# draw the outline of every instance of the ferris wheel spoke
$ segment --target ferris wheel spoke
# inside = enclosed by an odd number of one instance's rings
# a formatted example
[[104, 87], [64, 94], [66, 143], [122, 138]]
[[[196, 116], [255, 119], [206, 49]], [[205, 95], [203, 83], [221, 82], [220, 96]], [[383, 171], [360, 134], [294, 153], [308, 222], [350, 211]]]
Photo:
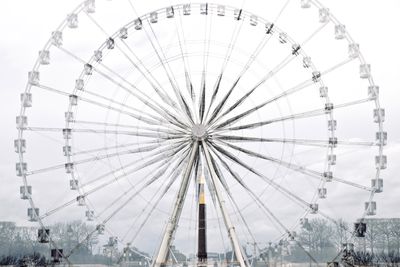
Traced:
[[[81, 196], [84, 198], [99, 191], [100, 190], [132, 174], [145, 168], [158, 163], [163, 166], [168, 165], [169, 161], [167, 157], [172, 156], [183, 148], [179, 148], [167, 154], [165, 150], [161, 155], [156, 157], [133, 169], [128, 171], [124, 171], [124, 173], [114, 177], [112, 181], [105, 182], [87, 191]], [[69, 206], [77, 202], [76, 198], [71, 200], [64, 203], [53, 209], [48, 211], [39, 217], [41, 220], [52, 215]], [[120, 168], [107, 173], [98, 177], [96, 180], [97, 181], [107, 177], [123, 170], [128, 167], [144, 161], [144, 159], [140, 159], [142, 160], [137, 160], [130, 163]], [[94, 179], [93, 180], [81, 186], [82, 189], [93, 183]], [[169, 147], [167, 151], [172, 151]]]
[[[226, 52], [220, 72], [218, 76], [212, 92], [213, 92], [211, 98], [206, 114], [205, 118], [207, 119], [212, 106], [218, 94], [224, 74], [226, 68], [230, 60], [232, 52], [233, 52], [242, 27], [244, 22], [243, 13], [242, 15], [242, 10], [241, 8], [238, 12], [237, 17], [234, 17], [237, 21], [236, 25], [231, 37], [228, 48]], [[209, 122], [211, 120], [209, 119], [208, 119]]]
[[[157, 119], [155, 120], [151, 119], [144, 116], [143, 117], [144, 112], [140, 113], [138, 110], [134, 110], [139, 113], [139, 114], [134, 113], [120, 109], [95, 101], [91, 99], [86, 98], [79, 96], [77, 96], [78, 99], [85, 102], [92, 104], [105, 109], [114, 111], [128, 116], [134, 118], [138, 120], [146, 123], [150, 125], [157, 125], [161, 124], [162, 125], [164, 123], [162, 119], [155, 117], [152, 114], [151, 117]], [[69, 97], [72, 96], [68, 93], [60, 90], [47, 86], [40, 84], [34, 86], [36, 86], [36, 87], [55, 93]]]
[[[314, 170], [309, 169], [304, 166], [299, 165], [289, 162], [284, 161], [273, 157], [268, 156], [246, 149], [224, 142], [220, 141], [219, 142], [226, 146], [230, 148], [244, 153], [250, 156], [268, 161], [279, 165], [291, 170], [304, 174], [308, 176], [316, 179], [322, 181], [326, 179], [325, 174]], [[332, 180], [357, 188], [367, 191], [372, 191], [373, 189], [359, 184], [342, 179], [336, 177], [332, 177]]]
[[[269, 208], [265, 205], [263, 201], [260, 200], [259, 196], [252, 191], [238, 174], [231, 167], [214, 149], [213, 151], [214, 153], [218, 159], [222, 164], [222, 165], [229, 173], [235, 181], [239, 183], [239, 185], [243, 187], [249, 195], [251, 197], [252, 197], [255, 202], [264, 213], [266, 212], [265, 210], [267, 210], [266, 217], [267, 215], [267, 218], [276, 229], [280, 232], [284, 231], [284, 233], [287, 233], [286, 228], [283, 224], [281, 224], [279, 220], [273, 218], [274, 216], [272, 212], [270, 212]], [[265, 207], [262, 206], [264, 205]]]
[[276, 229], [280, 232], [284, 232], [289, 237], [293, 238], [296, 242], [302, 249], [310, 258], [312, 260], [317, 264], [319, 264], [310, 253], [302, 247], [301, 243], [297, 240], [295, 240], [293, 235], [287, 226], [284, 225], [279, 219], [267, 206], [264, 201], [262, 201], [258, 195], [253, 191], [250, 188], [230, 166], [227, 162], [226, 162], [217, 154], [216, 154], [218, 158], [222, 164], [225, 168], [231, 175], [245, 190], [254, 201], [260, 209], [265, 214], [267, 218]]
[[[141, 193], [152, 184], [157, 180], [161, 178], [171, 166], [176, 159], [179, 154], [175, 154], [170, 159], [166, 161], [157, 168], [153, 169], [138, 182], [139, 183], [132, 184], [130, 188], [118, 196], [108, 205], [100, 212], [98, 213], [98, 217], [100, 217], [104, 214], [114, 206], [132, 191], [138, 187], [141, 183], [145, 182], [147, 178], [152, 177], [146, 183], [137, 190], [131, 194], [131, 196], [121, 205], [116, 209], [108, 216], [103, 220], [103, 224], [105, 224], [130, 202], [130, 201]], [[182, 152], [182, 155], [178, 156], [182, 157], [186, 154]]]
[[[165, 92], [161, 92], [149, 77], [150, 76], [154, 81], [155, 79], [157, 83], [161, 90], [163, 90], [163, 89], [160, 84], [154, 77], [148, 69], [144, 68], [148, 75], [140, 68], [121, 47], [116, 43], [115, 45], [117, 48], [124, 56], [143, 76], [150, 84], [153, 88], [160, 98], [160, 99], [164, 101], [172, 107], [177, 111], [178, 111], [176, 108], [176, 104]], [[86, 14], [93, 23], [104, 33], [107, 38], [110, 36], [105, 30], [91, 15], [86, 12], [85, 11]], [[144, 66], [142, 62], [141, 61], [132, 50], [126, 43], [122, 38], [121, 41], [132, 55], [134, 56], [136, 60], [138, 60], [141, 65]]]
[[273, 179], [269, 178], [266, 176], [258, 172], [258, 171], [251, 167], [236, 156], [219, 146], [214, 143], [212, 143], [212, 147], [214, 147], [216, 151], [217, 151], [227, 158], [231, 161], [235, 163], [254, 174], [261, 179], [291, 200], [303, 207], [310, 208], [312, 205], [294, 193], [285, 188], [273, 181]]
[[[271, 103], [291, 94], [314, 84], [314, 80], [310, 79], [299, 84], [292, 88], [285, 91], [279, 95], [272, 98], [248, 110], [213, 127], [215, 129], [223, 128], [223, 127], [234, 124], [235, 123], [248, 116], [266, 106]], [[239, 100], [239, 104], [243, 102], [242, 100]], [[231, 107], [237, 107], [236, 103], [235, 105]], [[246, 97], [249, 96], [248, 94]]]
[[[135, 189], [140, 183], [146, 181], [144, 180], [153, 174], [157, 171], [156, 175], [163, 171], [164, 171], [169, 167], [165, 168], [166, 163], [165, 165], [164, 163], [162, 170], [161, 167], [153, 169], [153, 171], [147, 174], [138, 184], [134, 184], [129, 188], [125, 191], [107, 206], [104, 210], [99, 213], [98, 212], [97, 218], [98, 218], [105, 212], [113, 206], [131, 191]], [[75, 245], [68, 255], [71, 256], [74, 252], [77, 249], [82, 245], [84, 241], [89, 239], [97, 230], [93, 230], [95, 231], [90, 232], [82, 241]], [[144, 185], [139, 192], [139, 190], [134, 193], [138, 194], [146, 188]], [[100, 224], [104, 225], [107, 223], [104, 221]]]
[[[140, 225], [135, 232], [129, 243], [133, 244], [140, 233], [152, 215], [156, 208], [159, 204], [160, 202], [167, 193], [173, 184], [178, 178], [179, 174], [183, 171], [183, 167], [182, 165], [189, 154], [188, 155], [189, 150], [187, 150], [183, 157], [180, 160], [167, 176], [167, 179], [169, 179], [168, 183], [157, 199], [151, 207], [150, 210]], [[132, 228], [124, 235], [126, 236]], [[156, 194], [154, 194], [153, 198], [155, 198]], [[132, 226], [133, 227], [134, 223]]]
[[204, 155], [210, 176], [212, 180], [211, 184], [215, 191], [216, 197], [218, 201], [219, 207], [223, 216], [224, 221], [227, 232], [231, 242], [232, 248], [235, 252], [236, 257], [241, 267], [245, 267], [247, 262], [247, 266], [249, 266], [247, 257], [245, 253], [243, 253], [242, 249], [239, 242], [235, 229], [228, 214], [222, 194], [219, 182], [218, 184], [219, 179], [211, 160], [211, 155], [207, 144], [203, 142], [202, 145]]
[[[305, 146], [309, 146], [326, 147], [332, 146], [328, 140], [322, 140], [300, 139], [276, 138], [267, 138], [257, 137], [239, 136], [225, 135], [221, 135], [215, 134], [217, 135], [212, 135], [213, 141], [215, 137], [215, 139], [220, 140], [224, 140], [230, 142], [245, 143], [250, 142], [259, 143], [257, 142], [274, 143], [287, 143]], [[345, 146], [376, 146], [377, 144], [376, 142], [360, 141], [352, 141], [338, 140], [337, 143], [338, 146], [342, 145]]]
[[229, 97], [233, 90], [237, 85], [242, 76], [243, 76], [254, 61], [261, 50], [269, 40], [271, 38], [268, 38], [265, 44], [261, 46], [261, 49], [257, 48], [255, 52], [253, 53], [245, 67], [229, 91], [216, 109], [212, 116], [212, 119], [209, 120], [211, 124], [215, 119], [215, 123], [231, 112], [243, 103], [257, 89], [267, 81], [276, 75], [280, 71], [284, 68], [297, 57], [299, 51], [303, 46], [314, 38], [328, 23], [326, 22], [318, 28], [304, 40], [302, 44], [297, 47], [299, 48], [293, 48], [292, 52], [287, 56], [279, 63], [265, 76], [249, 91], [239, 99], [221, 115], [222, 116], [217, 117], [222, 110]]
[[[169, 111], [162, 107], [157, 103], [154, 104], [150, 97], [146, 95], [134, 85], [128, 81], [123, 77], [102, 63], [100, 61], [99, 65], [118, 78], [130, 87], [134, 89], [138, 92], [145, 95], [145, 98], [137, 94], [120, 82], [117, 81], [109, 75], [105, 73], [92, 65], [91, 68], [98, 73], [104, 78], [108, 80], [112, 83], [123, 89], [128, 93], [133, 96], [147, 106], [160, 115], [163, 116], [174, 118], [174, 117]], [[73, 58], [82, 63], [87, 64], [84, 60], [80, 58], [71, 52], [62, 47], [57, 47], [62, 51]], [[175, 119], [177, 123], [180, 120]]]
[[[165, 119], [165, 118], [150, 114], [149, 113], [142, 110], [140, 110], [131, 106], [132, 105], [127, 105], [114, 100], [96, 93], [92, 92], [88, 90], [84, 90], [83, 92], [97, 97], [124, 108], [126, 108], [139, 113], [141, 118], [144, 115], [157, 121], [162, 125], [174, 126], [178, 129], [183, 129], [180, 127], [184, 127], [184, 125], [178, 122]], [[84, 101], [89, 102], [93, 101], [94, 100], [89, 99], [85, 99]], [[100, 105], [102, 106], [106, 106], [104, 107], [109, 108], [109, 104], [108, 106], [103, 104]], [[82, 99], [84, 98], [80, 96], [78, 98]], [[94, 101], [96, 103], [100, 103], [98, 102]]]
[[[226, 128], [222, 128], [221, 126], [217, 126], [219, 129], [215, 132], [220, 131], [233, 131], [245, 129], [252, 129], [264, 126], [270, 124], [283, 121], [289, 120], [293, 120], [312, 117], [319, 116], [330, 113], [335, 110], [352, 106], [362, 104], [369, 102], [373, 100], [372, 98], [366, 98], [358, 100], [352, 101], [345, 103], [330, 106], [329, 107], [327, 103], [325, 109], [318, 109], [304, 112], [290, 115], [277, 118], [270, 120], [254, 123], [234, 127]], [[248, 111], [246, 115], [242, 113], [243, 116], [239, 118], [235, 117], [235, 123], [240, 119], [249, 114]], [[224, 124], [229, 125], [233, 123], [230, 120], [228, 124], [224, 123]], [[250, 112], [254, 112], [253, 108]]]
[[184, 171], [178, 192], [177, 193], [173, 209], [164, 232], [159, 248], [157, 251], [153, 261], [153, 266], [157, 267], [165, 263], [167, 260], [171, 243], [176, 231], [180, 217], [182, 212], [184, 201], [186, 198], [187, 193], [190, 182], [190, 178], [192, 174], [192, 170], [195, 163], [197, 159], [199, 143], [197, 141], [191, 144], [191, 148], [190, 155], [188, 159], [188, 164]]
[[162, 128], [155, 128], [143, 126], [139, 126], [133, 125], [114, 123], [110, 123], [94, 121], [71, 120], [69, 120], [69, 121], [70, 123], [82, 125], [93, 125], [109, 127], [122, 128], [128, 128], [128, 129], [132, 128], [138, 130], [142, 130], [154, 132], [157, 132], [176, 135], [181, 134], [185, 134], [185, 132], [174, 128], [169, 130]]
[[[151, 23], [147, 17], [146, 21], [153, 36], [159, 48], [157, 48], [152, 38], [145, 27], [143, 27], [146, 36], [152, 47], [154, 52], [156, 53], [157, 57], [163, 68], [176, 97], [178, 102], [182, 108], [182, 112], [187, 118], [192, 123], [194, 123], [193, 119], [193, 115], [191, 113], [189, 106], [180, 89], [178, 86], [174, 73], [171, 68], [167, 60], [163, 49], [156, 34], [155, 33]], [[131, 0], [128, 1], [134, 12], [137, 15], [136, 9], [133, 5]]]
[[47, 172], [52, 171], [63, 168], [66, 168], [67, 164], [71, 164], [71, 166], [77, 166], [82, 164], [89, 163], [95, 161], [100, 161], [104, 159], [108, 159], [125, 155], [147, 152], [152, 151], [160, 147], [158, 146], [160, 145], [151, 145], [153, 146], [138, 147], [140, 148], [126, 150], [124, 151], [118, 151], [118, 152], [101, 155], [96, 155], [96, 156], [71, 162], [55, 165], [41, 169], [26, 172], [27, 177], [28, 176]]
[[[101, 189], [123, 178], [128, 177], [126, 176], [141, 170], [145, 169], [161, 162], [161, 164], [168, 164], [169, 158], [180, 151], [185, 150], [187, 144], [183, 144], [176, 148], [169, 148], [168, 150], [151, 155], [152, 159], [148, 160], [147, 161], [148, 157], [142, 160], [137, 160], [128, 164], [122, 168], [120, 168], [123, 172], [121, 175], [115, 176], [113, 180], [104, 183], [86, 192], [86, 194], [90, 194], [96, 192]], [[139, 163], [143, 163], [129, 171], [124, 169], [130, 166], [134, 166]], [[96, 182], [104, 178], [109, 177], [110, 173], [100, 176], [96, 181]], [[83, 185], [86, 186], [94, 180], [93, 180]], [[115, 170], [111, 174], [115, 174]], [[141, 162], [145, 161], [144, 163]]]
[[142, 137], [158, 139], [162, 140], [177, 139], [181, 138], [183, 136], [178, 133], [171, 132], [167, 134], [161, 133], [157, 133], [141, 131], [134, 131], [112, 130], [104, 130], [98, 129], [80, 128], [81, 129], [73, 128], [62, 128], [42, 127], [27, 127], [24, 129], [29, 131], [46, 132], [58, 132], [63, 133], [64, 130], [71, 130], [67, 132], [94, 134], [110, 134]]
[[[222, 171], [219, 167], [212, 155], [210, 155], [210, 158], [212, 162], [213, 166], [215, 166], [218, 170], [217, 174], [220, 179], [221, 183], [234, 207], [239, 215], [243, 223], [253, 242], [253, 243], [257, 244], [258, 243], [247, 222], [236, 201], [228, 187], [225, 181], [227, 181], [226, 180]], [[247, 264], [251, 266], [249, 263]]]
[[[188, 93], [190, 96], [192, 100], [193, 108], [194, 115], [196, 115], [194, 104], [195, 103], [196, 97], [194, 90], [190, 73], [191, 73], [189, 65], [186, 57], [187, 51], [185, 32], [183, 30], [183, 26], [182, 17], [180, 13], [179, 15], [179, 21], [180, 27], [178, 27], [176, 20], [174, 20], [175, 24], [176, 31], [177, 33], [179, 46], [180, 48], [181, 56], [183, 63], [185, 78], [186, 85]], [[178, 9], [179, 11], [180, 12], [180, 9]]]

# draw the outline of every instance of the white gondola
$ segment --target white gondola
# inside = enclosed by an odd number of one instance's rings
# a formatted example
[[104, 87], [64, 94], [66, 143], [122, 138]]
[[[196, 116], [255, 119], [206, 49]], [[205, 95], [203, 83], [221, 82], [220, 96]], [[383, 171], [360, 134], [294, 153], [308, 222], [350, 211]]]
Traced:
[[83, 90], [84, 86], [84, 80], [82, 79], [76, 79], [75, 82], [75, 89], [79, 90]]
[[150, 15], [150, 23], [154, 23], [153, 24], [158, 22], [158, 13], [156, 12], [151, 12]]
[[379, 95], [379, 86], [373, 85], [374, 86], [369, 86], [368, 89], [368, 96], [372, 99], [376, 99]]
[[371, 185], [372, 189], [376, 192], [374, 193], [379, 193], [383, 192], [383, 179], [379, 179], [381, 178], [377, 179], [372, 179], [371, 181]]
[[321, 199], [326, 199], [327, 195], [327, 189], [325, 188], [319, 188], [318, 191], [318, 197]]
[[85, 204], [85, 196], [81, 195], [76, 198], [78, 205], [79, 206], [84, 206]]
[[32, 107], [32, 94], [30, 93], [23, 93], [20, 95], [20, 99], [23, 107]]
[[319, 8], [319, 21], [320, 23], [324, 23], [328, 22], [330, 15], [329, 9], [325, 8], [321, 8], [320, 10]]
[[69, 28], [74, 29], [78, 27], [78, 15], [76, 14], [69, 14], [67, 17], [67, 24]]
[[119, 32], [119, 38], [122, 39], [127, 39], [128, 37], [128, 29], [126, 27], [122, 27]]
[[331, 182], [333, 179], [333, 174], [330, 170], [329, 172], [324, 172], [323, 176], [324, 176], [326, 182]]
[[38, 229], [38, 242], [41, 243], [49, 243], [50, 239], [50, 229], [46, 229], [40, 228], [42, 229]]
[[387, 132], [377, 132], [376, 135], [376, 143], [379, 145], [383, 145], [383, 146], [387, 145]]
[[329, 154], [331, 155], [328, 155], [328, 164], [331, 165], [336, 165], [337, 156], [333, 154]]
[[208, 13], [208, 3], [201, 3], [200, 6], [200, 14], [203, 15], [207, 15]]
[[335, 25], [335, 39], [340, 40], [345, 38], [346, 34], [346, 30], [345, 25], [339, 24], [340, 25]]
[[[86, 63], [84, 66], [84, 71], [85, 75], [92, 75], [93, 73], [93, 68], [91, 64]], [[107, 40], [107, 44], [108, 46], [108, 42], [110, 39]]]
[[271, 23], [269, 22], [265, 24], [266, 34], [273, 34], [274, 32], [274, 23]]
[[334, 106], [333, 103], [326, 103], [325, 105], [325, 109], [326, 111], [330, 111], [333, 110]]
[[37, 71], [32, 71], [28, 72], [28, 80], [31, 85], [38, 85], [40, 80], [40, 73]]
[[323, 86], [321, 87], [320, 87], [319, 91], [320, 93], [320, 97], [323, 98], [324, 98], [328, 96], [328, 87], [324, 86]]
[[329, 120], [328, 123], [328, 130], [331, 131], [335, 131], [337, 128], [337, 121], [335, 120]]
[[70, 189], [73, 190], [77, 190], [78, 188], [78, 180], [72, 179], [70, 181]]
[[63, 138], [66, 139], [71, 139], [72, 135], [72, 129], [66, 128], [65, 127], [62, 131], [63, 135]]
[[317, 214], [318, 212], [318, 205], [317, 203], [314, 203], [310, 204], [310, 213], [313, 214]]
[[78, 97], [77, 95], [73, 95], [73, 94], [69, 96], [69, 100], [71, 105], [74, 106], [76, 106], [78, 103]]
[[96, 228], [98, 235], [100, 235], [104, 234], [105, 229], [105, 225], [104, 224], [100, 224], [96, 226]]
[[279, 42], [283, 44], [287, 43], [288, 39], [288, 37], [286, 33], [282, 32], [279, 34]]
[[66, 121], [70, 122], [74, 120], [74, 116], [73, 112], [67, 111], [69, 112], [65, 112], [64, 114], [65, 118]]
[[16, 139], [15, 141], [14, 139], [14, 144], [15, 152], [18, 153], [25, 153], [26, 151], [26, 140], [24, 139]]
[[387, 156], [385, 155], [381, 155], [383, 156], [375, 156], [375, 164], [377, 169], [386, 169], [387, 167]]
[[21, 162], [23, 163], [16, 163], [16, 175], [20, 177], [24, 175], [27, 171], [27, 163], [25, 162]]
[[385, 120], [385, 109], [379, 108], [381, 109], [374, 109], [373, 114], [374, 121], [375, 123], [384, 122]]
[[255, 26], [257, 26], [258, 22], [258, 17], [254, 15], [251, 15], [250, 18], [250, 25]]
[[38, 52], [40, 53], [39, 54], [40, 64], [45, 65], [51, 64], [50, 63], [50, 54], [49, 50], [42, 50]]
[[17, 129], [25, 129], [27, 126], [28, 121], [27, 120], [27, 116], [17, 116], [16, 119], [16, 123]]
[[85, 0], [84, 4], [84, 8], [85, 12], [90, 13], [95, 13], [95, 0]]
[[[106, 45], [107, 49], [114, 49], [115, 47], [115, 42], [113, 38], [108, 38], [106, 42]], [[88, 74], [89, 70], [87, 70], [85, 69], [86, 74], [86, 75], [90, 75], [92, 74], [92, 66], [90, 66], [90, 71], [91, 73], [89, 74], [89, 72]], [[88, 66], [85, 65], [85, 68], [88, 67]]]
[[348, 53], [350, 58], [358, 58], [360, 54], [360, 49], [359, 44], [354, 43], [350, 43], [352, 44], [349, 44], [348, 49]]
[[72, 151], [72, 150], [71, 146], [67, 145], [68, 146], [63, 146], [63, 155], [66, 156], [70, 156]]
[[25, 200], [30, 198], [32, 195], [32, 186], [20, 186], [20, 198]]
[[218, 5], [217, 8], [217, 15], [220, 16], [225, 16], [225, 6], [221, 5]]
[[54, 31], [53, 33], [52, 31], [51, 41], [54, 46], [58, 47], [62, 46], [63, 42], [63, 35], [61, 31]]
[[166, 17], [169, 18], [173, 18], [175, 14], [174, 9], [171, 5], [170, 7], [167, 7], [166, 10]]
[[304, 57], [303, 60], [303, 67], [305, 68], [309, 68], [312, 64], [311, 57]]
[[320, 82], [321, 78], [321, 72], [317, 71], [313, 71], [315, 72], [312, 72], [312, 79], [314, 83]]
[[69, 163], [65, 163], [65, 170], [67, 174], [68, 172], [68, 174], [73, 172], [74, 168], [74, 164], [70, 162]]
[[328, 141], [330, 146], [332, 147], [336, 147], [338, 143], [338, 141], [337, 137], [329, 137], [329, 141]]
[[292, 54], [296, 56], [299, 55], [299, 50], [300, 52], [301, 46], [298, 44], [293, 44], [292, 47]]
[[370, 201], [372, 202], [365, 202], [365, 207], [366, 215], [371, 216], [376, 215], [376, 208], [377, 206], [375, 201]]
[[141, 30], [143, 26], [142, 23], [141, 19], [139, 18], [135, 20], [134, 23], [134, 28], [137, 30]]
[[365, 79], [366, 79], [370, 78], [371, 74], [371, 65], [369, 64], [361, 64], [359, 68], [360, 70], [360, 78]]
[[191, 5], [189, 4], [184, 4], [183, 7], [183, 15], [190, 15], [191, 13]]
[[87, 210], [85, 214], [88, 221], [93, 221], [94, 219], [94, 211], [92, 210]]
[[[101, 62], [103, 58], [103, 54], [101, 50], [95, 50], [94, 53], [94, 58], [96, 62]], [[83, 89], [83, 85], [81, 89], [78, 90], [82, 90]]]
[[39, 208], [34, 208], [36, 209], [30, 208], [28, 208], [27, 213], [28, 216], [28, 220], [32, 222], [36, 222], [38, 221], [39, 213]]
[[234, 19], [236, 20], [240, 20], [242, 17], [242, 9], [235, 9], [234, 12]]

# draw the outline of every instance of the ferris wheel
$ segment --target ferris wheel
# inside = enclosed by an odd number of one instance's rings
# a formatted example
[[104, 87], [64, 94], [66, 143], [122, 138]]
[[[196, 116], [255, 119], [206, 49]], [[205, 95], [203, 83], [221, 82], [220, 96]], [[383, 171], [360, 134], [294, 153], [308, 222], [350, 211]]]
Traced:
[[[387, 159], [383, 152], [388, 137], [383, 128], [385, 113], [379, 102], [379, 88], [372, 78], [371, 67], [361, 54], [359, 44], [355, 42], [341, 23], [317, 0], [269, 1], [254, 12], [247, 11], [245, 2], [237, 7], [211, 3], [178, 3], [140, 15], [137, 1], [86, 0], [73, 10], [52, 33], [28, 75], [28, 82], [21, 96], [21, 109], [16, 121], [18, 133], [14, 148], [19, 158], [15, 169], [22, 182], [20, 196], [29, 203], [28, 220], [39, 224], [38, 241], [51, 244], [53, 259], [67, 261], [84, 242], [94, 236], [107, 243], [109, 248], [128, 248], [145, 257], [152, 266], [175, 265], [173, 247], [193, 256], [193, 262], [207, 264], [207, 252], [232, 252], [232, 258], [241, 266], [250, 266], [252, 261], [265, 251], [263, 243], [274, 242], [283, 247], [296, 243], [316, 263], [312, 253], [298, 241], [296, 232], [312, 218], [322, 218], [336, 225], [339, 217], [354, 220], [356, 227], [348, 230], [354, 239], [365, 234], [364, 217], [376, 215], [377, 205], [374, 196], [383, 191], [382, 170], [386, 169]], [[86, 219], [94, 228], [69, 249], [60, 247], [48, 227], [55, 222]], [[254, 243], [254, 253], [247, 253], [243, 246]], [[118, 263], [127, 256], [121, 253]]]

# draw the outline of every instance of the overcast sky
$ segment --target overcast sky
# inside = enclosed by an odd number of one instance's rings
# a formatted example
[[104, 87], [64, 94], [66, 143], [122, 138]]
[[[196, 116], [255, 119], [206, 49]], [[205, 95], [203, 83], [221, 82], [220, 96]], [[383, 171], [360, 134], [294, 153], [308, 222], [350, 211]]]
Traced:
[[[19, 112], [20, 105], [19, 96], [24, 89], [28, 72], [32, 66], [39, 50], [47, 40], [50, 33], [59, 23], [80, 1], [73, 0], [1, 0], [0, 7], [0, 86], [1, 105], [0, 120], [1, 124], [0, 139], [0, 214], [0, 220], [9, 220], [21, 222], [26, 220], [26, 203], [19, 199], [20, 178], [15, 176], [15, 164], [17, 157], [13, 148], [13, 141], [17, 134], [15, 127], [15, 117]], [[386, 108], [387, 119], [384, 126], [389, 136], [389, 143], [385, 150], [388, 160], [388, 168], [384, 173], [383, 177], [385, 181], [384, 193], [378, 197], [378, 217], [400, 217], [400, 198], [398, 192], [400, 188], [400, 127], [399, 123], [400, 109], [400, 55], [399, 51], [400, 43], [400, 38], [397, 33], [400, 22], [400, 0], [324, 0], [323, 3], [331, 9], [338, 19], [345, 23], [353, 38], [360, 43], [365, 57], [372, 66], [372, 70], [375, 81], [381, 88], [381, 105]], [[141, 13], [166, 5], [161, 1], [150, 0], [146, 1], [137, 1], [137, 10]], [[244, 8], [254, 12], [259, 6], [261, 1], [247, 0]], [[217, 1], [240, 5], [240, 1]], [[268, 5], [267, 0], [263, 5]]]

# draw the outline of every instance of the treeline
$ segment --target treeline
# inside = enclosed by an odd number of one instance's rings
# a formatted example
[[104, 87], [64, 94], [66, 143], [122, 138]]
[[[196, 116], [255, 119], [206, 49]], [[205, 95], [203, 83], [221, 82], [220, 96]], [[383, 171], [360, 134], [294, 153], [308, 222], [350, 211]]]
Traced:
[[308, 253], [316, 260], [320, 262], [327, 262], [333, 259], [340, 260], [342, 256], [343, 244], [349, 244], [354, 245], [351, 252], [354, 262], [360, 264], [384, 262], [387, 263], [400, 263], [400, 219], [364, 219], [367, 226], [365, 237], [356, 237], [353, 235], [354, 231], [354, 225], [340, 219], [336, 224], [331, 223], [324, 219], [312, 219], [303, 224], [297, 238], [300, 243], [292, 248], [289, 254], [284, 257], [289, 261], [298, 262], [306, 262], [310, 260]]
[[[37, 266], [44, 266], [51, 261], [50, 252], [50, 247], [48, 243], [38, 243], [38, 229], [35, 227], [19, 227], [13, 222], [0, 222], [0, 265], [9, 265], [24, 266], [24, 264], [29, 264]], [[61, 249], [65, 252], [74, 251], [70, 258], [71, 262], [78, 263], [108, 263], [108, 258], [102, 255], [95, 255], [94, 248], [98, 243], [97, 235], [90, 235], [90, 238], [86, 238], [95, 228], [81, 221], [74, 221], [69, 223], [56, 223], [49, 228], [53, 242]], [[77, 246], [78, 242], [81, 245]]]

